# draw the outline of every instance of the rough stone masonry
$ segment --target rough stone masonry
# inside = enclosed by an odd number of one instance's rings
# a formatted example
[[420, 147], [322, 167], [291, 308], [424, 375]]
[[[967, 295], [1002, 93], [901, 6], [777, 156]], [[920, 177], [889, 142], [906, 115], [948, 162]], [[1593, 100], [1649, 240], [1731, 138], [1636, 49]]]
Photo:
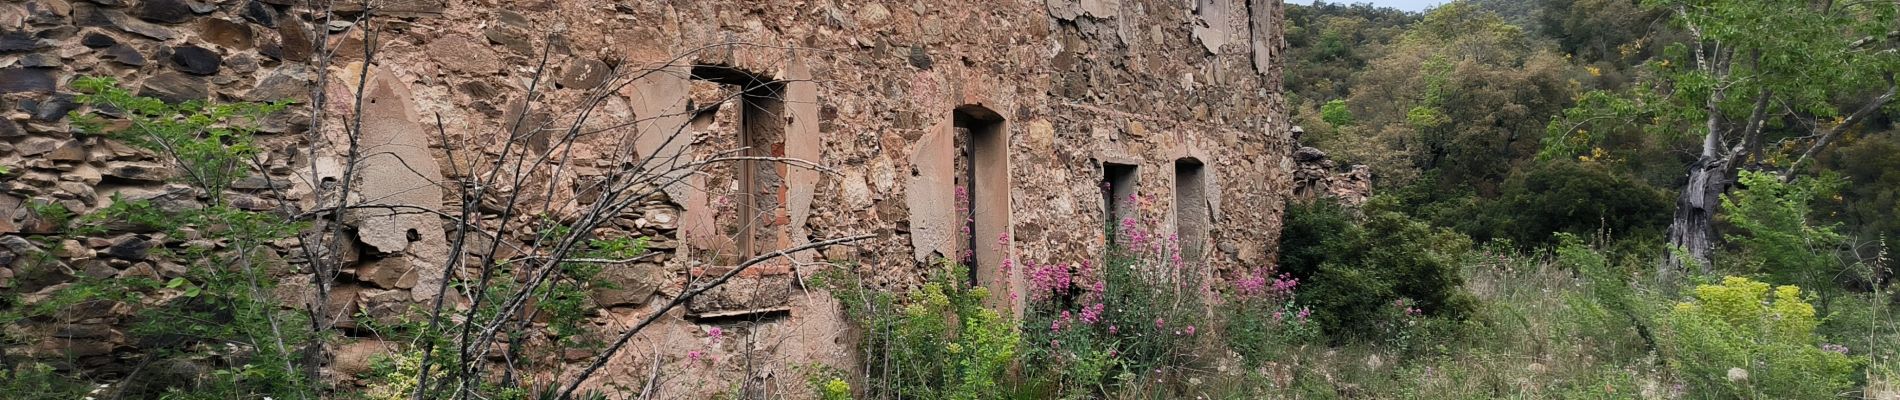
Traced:
[[[1127, 217], [1155, 231], [1175, 233], [1220, 275], [1272, 265], [1284, 201], [1294, 193], [1295, 147], [1281, 91], [1282, 0], [807, 0], [793, 1], [707, 0], [6, 0], [0, 4], [0, 160], [8, 168], [0, 198], [0, 289], [29, 298], [46, 295], [81, 276], [171, 278], [185, 268], [145, 250], [185, 246], [192, 238], [130, 231], [45, 245], [61, 229], [34, 211], [56, 206], [82, 216], [119, 198], [189, 208], [200, 194], [169, 180], [176, 173], [159, 155], [107, 139], [75, 134], [65, 113], [78, 108], [70, 82], [81, 76], [108, 76], [164, 101], [294, 101], [298, 104], [264, 122], [265, 166], [231, 189], [248, 209], [306, 211], [335, 198], [443, 211], [459, 209], [458, 186], [511, 151], [561, 155], [557, 160], [515, 171], [530, 178], [488, 190], [522, 197], [563, 219], [598, 201], [603, 171], [644, 160], [689, 161], [734, 154], [748, 158], [685, 174], [654, 198], [626, 210], [598, 235], [648, 237], [659, 256], [607, 266], [601, 274], [615, 285], [593, 292], [594, 329], [614, 333], [698, 279], [751, 256], [827, 238], [872, 233], [876, 239], [814, 251], [756, 268], [637, 337], [596, 382], [639, 382], [655, 362], [695, 373], [663, 382], [669, 394], [719, 389], [747, 381], [801, 388], [795, 368], [809, 363], [852, 366], [852, 339], [837, 303], [802, 281], [818, 264], [845, 265], [870, 285], [896, 292], [916, 287], [940, 257], [974, 262], [979, 283], [1005, 292], [1023, 287], [1020, 271], [1000, 267], [1010, 262], [1080, 262], [1103, 254], [1106, 228]], [[388, 208], [353, 210], [342, 220], [355, 243], [331, 255], [347, 262], [331, 293], [329, 310], [390, 319], [432, 299], [450, 251], [443, 217]], [[36, 342], [6, 349], [5, 357], [57, 360], [63, 368], [123, 374], [145, 350], [125, 339], [126, 309], [111, 307], [5, 328]], [[326, 372], [342, 380], [367, 370], [367, 358], [391, 346], [339, 317], [343, 340]], [[312, 301], [310, 283], [285, 278], [276, 295], [292, 307]], [[762, 361], [752, 369], [686, 360], [683, 349], [704, 349], [712, 359], [746, 356]], [[50, 252], [62, 268], [26, 268], [25, 259]], [[705, 332], [716, 325], [752, 339], [713, 341]], [[288, 241], [272, 250], [288, 258], [282, 277], [299, 273]], [[1102, 195], [1112, 177], [1134, 199]], [[503, 224], [499, 211], [482, 207], [476, 212], [488, 223]], [[363, 151], [352, 166], [343, 149], [353, 139]], [[1021, 310], [1006, 298], [995, 306]]]

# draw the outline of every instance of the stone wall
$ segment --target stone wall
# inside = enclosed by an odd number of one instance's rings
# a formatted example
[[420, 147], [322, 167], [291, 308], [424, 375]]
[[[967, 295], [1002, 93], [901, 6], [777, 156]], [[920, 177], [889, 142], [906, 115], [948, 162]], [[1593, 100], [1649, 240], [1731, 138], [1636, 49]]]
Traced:
[[[975, 256], [983, 284], [1014, 293], [1023, 280], [999, 261], [1070, 262], [1096, 259], [1104, 248], [1104, 162], [1135, 166], [1140, 222], [1158, 232], [1175, 232], [1175, 165], [1184, 158], [1203, 165], [1207, 232], [1195, 234], [1205, 260], [1225, 275], [1272, 264], [1283, 203], [1293, 190], [1293, 146], [1279, 81], [1281, 0], [1204, 0], [772, 1], [438, 0], [338, 3], [334, 20], [297, 0], [31, 0], [0, 2], [0, 161], [11, 168], [0, 204], [0, 228], [8, 255], [55, 252], [66, 269], [0, 270], [6, 290], [28, 296], [47, 293], [78, 274], [168, 276], [174, 262], [147, 258], [137, 248], [184, 245], [189, 239], [135, 232], [69, 241], [49, 250], [29, 239], [57, 234], [30, 211], [48, 203], [82, 214], [103, 207], [111, 195], [189, 203], [190, 189], [166, 183], [168, 167], [155, 154], [72, 132], [62, 115], [72, 109], [72, 78], [110, 75], [164, 100], [302, 101], [267, 123], [268, 170], [236, 188], [260, 210], [318, 208], [345, 181], [363, 201], [441, 210], [460, 209], [458, 190], [480, 171], [511, 168], [492, 162], [519, 151], [559, 155], [560, 162], [514, 170], [529, 179], [485, 189], [544, 205], [554, 218], [572, 218], [599, 198], [592, 186], [617, 166], [658, 158], [702, 159], [728, 153], [809, 161], [815, 168], [792, 163], [726, 163], [685, 177], [596, 233], [650, 237], [660, 256], [608, 267], [602, 274], [618, 287], [595, 292], [596, 330], [612, 334], [699, 279], [751, 254], [840, 236], [874, 234], [875, 238], [758, 267], [644, 333], [595, 382], [638, 382], [656, 361], [690, 373], [664, 383], [669, 394], [721, 389], [749, 379], [773, 387], [803, 386], [793, 367], [809, 363], [851, 366], [852, 343], [836, 302], [802, 281], [819, 263], [846, 265], [869, 284], [897, 292], [916, 287], [938, 257]], [[390, 317], [432, 298], [450, 251], [440, 217], [386, 210], [352, 211], [343, 221], [353, 239], [329, 309]], [[18, 327], [46, 340], [7, 356], [77, 359], [74, 368], [117, 369], [144, 350], [116, 338], [123, 315], [103, 315]], [[346, 336], [330, 369], [345, 377], [388, 345], [340, 320]], [[961, 156], [970, 127], [995, 127], [1000, 153]], [[309, 285], [286, 280], [279, 295], [292, 305], [309, 301]], [[350, 127], [359, 121], [360, 161], [346, 169]], [[748, 372], [735, 359], [750, 356], [764, 365]], [[709, 338], [713, 326], [747, 340]], [[967, 230], [972, 206], [988, 221]], [[708, 360], [688, 360], [683, 349], [703, 349]], [[493, 210], [483, 210], [487, 224], [508, 224]], [[677, 131], [695, 140], [664, 140]]]

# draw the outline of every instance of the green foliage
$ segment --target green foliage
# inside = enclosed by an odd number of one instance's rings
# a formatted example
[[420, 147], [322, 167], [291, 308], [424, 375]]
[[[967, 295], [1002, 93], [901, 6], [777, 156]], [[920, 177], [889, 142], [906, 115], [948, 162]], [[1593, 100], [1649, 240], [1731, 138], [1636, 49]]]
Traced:
[[1340, 99], [1336, 99], [1327, 102], [1320, 109], [1322, 120], [1337, 126], [1348, 126], [1354, 124], [1354, 120], [1350, 110], [1347, 106], [1345, 100]]
[[835, 368], [821, 364], [813, 363], [804, 368], [809, 388], [818, 400], [853, 400], [850, 384], [844, 378], [844, 373]]
[[77, 99], [82, 103], [113, 111], [132, 124], [129, 129], [107, 132], [105, 120], [99, 116], [76, 112], [71, 116], [75, 127], [90, 135], [101, 135], [125, 141], [136, 146], [161, 151], [171, 156], [190, 185], [217, 194], [250, 172], [249, 166], [261, 150], [255, 143], [253, 136], [259, 123], [266, 117], [287, 107], [289, 102], [209, 104], [197, 101], [169, 104], [154, 98], [134, 96], [130, 90], [119, 87], [115, 79], [107, 77], [83, 77], [73, 81], [72, 86], [83, 94]]
[[1452, 227], [1479, 240], [1506, 239], [1515, 244], [1540, 247], [1554, 243], [1552, 233], [1563, 233], [1584, 236], [1607, 233], [1623, 237], [1659, 237], [1667, 225], [1673, 200], [1669, 194], [1599, 163], [1564, 160], [1552, 160], [1536, 163], [1514, 172], [1495, 199], [1477, 199], [1429, 217], [1441, 225]]
[[[1900, 236], [1900, 198], [1900, 134], [1890, 131], [1877, 134], [1843, 137], [1835, 151], [1825, 153], [1819, 165], [1827, 170], [1839, 173], [1846, 183], [1841, 185], [1840, 198], [1819, 198], [1815, 205], [1828, 219], [1842, 221], [1845, 225], [1843, 232], [1861, 238], [1881, 238], [1884, 242]], [[1871, 258], [1873, 249], [1869, 248], [1862, 252], [1861, 257]]]
[[1824, 350], [1814, 330], [1819, 324], [1814, 307], [1802, 299], [1800, 288], [1793, 286], [1775, 286], [1745, 278], [1730, 276], [1717, 285], [1701, 285], [1695, 288], [1693, 299], [1676, 304], [1667, 317], [1667, 353], [1669, 365], [1690, 387], [1691, 393], [1712, 398], [1774, 398], [1807, 399], [1832, 398], [1854, 386], [1856, 366], [1863, 360], [1838, 352]]
[[39, 363], [29, 363], [20, 365], [10, 365], [5, 369], [0, 371], [0, 393], [6, 393], [9, 398], [20, 400], [65, 400], [87, 398], [88, 395], [97, 395], [103, 392], [101, 386], [91, 384], [55, 370], [52, 366]]
[[73, 218], [73, 213], [64, 207], [56, 203], [48, 202], [35, 201], [27, 203], [26, 208], [28, 213], [43, 222], [54, 226], [63, 227], [67, 225]]
[[872, 378], [865, 390], [868, 398], [988, 399], [997, 397], [1005, 388], [1004, 373], [1017, 356], [1019, 337], [1009, 318], [986, 307], [983, 302], [990, 294], [983, 287], [968, 287], [955, 279], [968, 274], [962, 267], [945, 260], [927, 284], [907, 295], [901, 304], [891, 293], [865, 288], [841, 271], [826, 279], [836, 296], [846, 304], [847, 315], [859, 323], [866, 335], [862, 343], [866, 363], [872, 367]]
[[1737, 228], [1740, 234], [1727, 235], [1746, 265], [1744, 271], [1764, 273], [1781, 282], [1795, 282], [1812, 287], [1826, 284], [1843, 269], [1843, 264], [1833, 252], [1843, 245], [1847, 238], [1835, 232], [1835, 226], [1812, 223], [1810, 205], [1818, 197], [1827, 196], [1839, 187], [1839, 181], [1827, 178], [1800, 178], [1792, 182], [1783, 182], [1777, 175], [1752, 171], [1741, 171], [1739, 178], [1741, 188], [1723, 197], [1724, 220]]
[[1390, 312], [1394, 303], [1408, 299], [1427, 315], [1456, 320], [1469, 315], [1476, 305], [1464, 288], [1457, 261], [1470, 247], [1469, 239], [1446, 230], [1436, 229], [1398, 213], [1369, 206], [1365, 223], [1355, 223], [1340, 206], [1324, 202], [1288, 206], [1281, 239], [1281, 270], [1300, 280], [1307, 289], [1302, 298], [1316, 307], [1314, 315], [1325, 333], [1336, 340], [1376, 338], [1382, 336], [1366, 327], [1394, 327], [1399, 323]]
[[[202, 237], [202, 245], [151, 249], [155, 254], [185, 262], [185, 273], [162, 284], [149, 279], [85, 279], [63, 287], [37, 303], [8, 311], [9, 319], [50, 315], [79, 307], [133, 306], [136, 315], [128, 332], [134, 342], [147, 343], [150, 359], [162, 362], [206, 362], [214, 367], [196, 376], [177, 376], [159, 367], [128, 379], [114, 394], [184, 399], [251, 398], [304, 398], [313, 393], [302, 346], [322, 338], [308, 329], [308, 317], [282, 306], [271, 294], [278, 275], [289, 269], [267, 244], [292, 234], [300, 227], [274, 214], [237, 209], [224, 201], [229, 184], [248, 173], [257, 149], [252, 142], [256, 124], [263, 116], [281, 109], [283, 105], [190, 103], [173, 105], [133, 95], [110, 78], [80, 78], [73, 83], [83, 105], [129, 120], [127, 128], [110, 132], [101, 116], [74, 112], [74, 125], [82, 134], [113, 137], [169, 157], [171, 162], [186, 172], [185, 181], [204, 193], [205, 206], [182, 209], [164, 209], [148, 202], [115, 198], [112, 205], [79, 218], [73, 234], [102, 234], [123, 228], [125, 223], [162, 230], [175, 237]], [[56, 214], [45, 209], [42, 218]]]

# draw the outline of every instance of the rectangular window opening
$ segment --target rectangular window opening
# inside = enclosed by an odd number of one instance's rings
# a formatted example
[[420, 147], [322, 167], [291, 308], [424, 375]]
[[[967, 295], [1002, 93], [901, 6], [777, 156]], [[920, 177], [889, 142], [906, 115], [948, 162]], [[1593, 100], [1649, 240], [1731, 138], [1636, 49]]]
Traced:
[[[702, 150], [694, 153], [696, 157], [783, 157], [786, 130], [783, 83], [725, 66], [701, 65], [692, 68], [691, 108], [695, 115], [691, 124], [693, 137], [675, 139], [689, 141]], [[787, 245], [789, 219], [785, 206], [787, 166], [783, 163], [753, 159], [713, 163], [699, 169], [706, 179], [702, 188], [712, 209], [714, 227], [718, 232], [705, 247], [710, 256], [701, 260], [717, 265], [733, 265]]]
[[1009, 283], [1001, 268], [1007, 254], [1007, 231], [1010, 203], [1010, 186], [1008, 174], [1008, 141], [1005, 123], [999, 114], [979, 106], [963, 106], [952, 112], [958, 153], [956, 162], [959, 211], [964, 239], [960, 259], [969, 269], [968, 279], [971, 284], [989, 287], [993, 293], [1003, 293]]
[[1202, 261], [1203, 249], [1211, 219], [1210, 204], [1206, 194], [1205, 168], [1203, 163], [1198, 160], [1190, 158], [1182, 158], [1174, 162], [1175, 182], [1176, 234], [1178, 238], [1183, 259], [1195, 262]]
[[1103, 163], [1104, 177], [1102, 182], [1104, 199], [1104, 221], [1106, 229], [1114, 236], [1120, 234], [1120, 227], [1128, 220], [1134, 219], [1138, 214], [1134, 200], [1136, 192], [1137, 176], [1137, 166], [1128, 164], [1108, 163]]

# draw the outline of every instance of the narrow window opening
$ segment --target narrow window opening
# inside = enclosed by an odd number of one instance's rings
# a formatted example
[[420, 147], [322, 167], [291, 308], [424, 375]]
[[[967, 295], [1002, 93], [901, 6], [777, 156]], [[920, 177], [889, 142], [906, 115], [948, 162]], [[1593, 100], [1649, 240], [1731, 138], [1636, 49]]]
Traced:
[[785, 120], [782, 83], [729, 67], [702, 65], [693, 68], [691, 93], [693, 118], [689, 124], [693, 137], [675, 140], [688, 140], [699, 149], [694, 156], [705, 158], [744, 158], [732, 161], [712, 163], [698, 170], [706, 176], [704, 188], [717, 233], [701, 246], [710, 255], [700, 260], [718, 265], [733, 265], [784, 246], [788, 238], [788, 216], [784, 207], [786, 192], [786, 164], [757, 158], [784, 157]]
[[1104, 211], [1105, 225], [1111, 234], [1120, 234], [1119, 229], [1126, 221], [1134, 219], [1137, 214], [1135, 199], [1137, 179], [1137, 166], [1128, 164], [1108, 163], [1103, 163], [1104, 177], [1102, 182], [1104, 199]]
[[1191, 158], [1183, 158], [1175, 161], [1175, 194], [1176, 232], [1179, 242], [1183, 259], [1195, 262], [1202, 261], [1204, 242], [1207, 236], [1211, 218], [1208, 199], [1206, 195], [1205, 167], [1201, 161]]
[[993, 293], [1004, 293], [1008, 282], [1002, 267], [1007, 253], [1008, 240], [1006, 236], [1010, 203], [1010, 186], [1008, 174], [1007, 136], [1004, 119], [998, 114], [981, 106], [966, 106], [955, 109], [953, 118], [958, 156], [956, 161], [958, 201], [964, 241], [961, 258], [970, 271], [970, 284], [989, 287]]

